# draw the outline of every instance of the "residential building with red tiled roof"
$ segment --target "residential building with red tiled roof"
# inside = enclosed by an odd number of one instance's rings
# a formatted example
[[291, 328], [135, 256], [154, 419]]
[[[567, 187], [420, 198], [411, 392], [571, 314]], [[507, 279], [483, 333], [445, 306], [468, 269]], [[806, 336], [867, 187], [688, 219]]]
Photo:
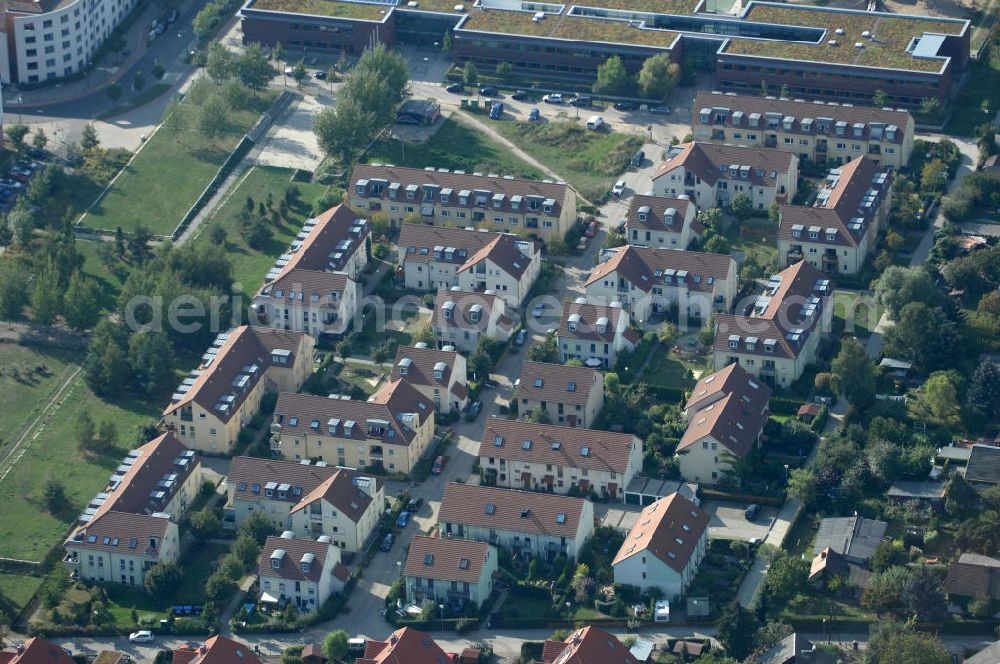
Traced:
[[242, 427], [259, 412], [261, 400], [266, 391], [297, 391], [312, 373], [315, 340], [309, 335], [299, 332], [244, 325], [219, 334], [202, 357], [202, 362], [176, 389], [162, 417], [165, 427], [187, 446], [208, 454], [226, 455], [232, 452]]
[[498, 570], [497, 550], [493, 545], [471, 540], [451, 539], [418, 535], [412, 540], [403, 570], [407, 598], [419, 606], [428, 600], [453, 606], [457, 605], [478, 607], [488, 598], [493, 589], [493, 575]]
[[431, 321], [439, 348], [451, 346], [465, 353], [473, 353], [481, 336], [503, 342], [510, 338], [513, 324], [511, 318], [507, 315], [505, 301], [490, 289], [483, 292], [462, 291], [458, 286], [451, 289], [439, 289], [436, 297]]
[[778, 150], [696, 142], [668, 147], [664, 160], [653, 177], [653, 191], [655, 195], [675, 198], [686, 194], [699, 208], [728, 207], [737, 195], [746, 194], [755, 210], [766, 211], [774, 203], [791, 201], [797, 192], [798, 172], [798, 159], [796, 155]]
[[384, 641], [369, 640], [366, 644], [364, 656], [356, 660], [355, 664], [459, 664], [460, 660], [458, 655], [445, 652], [433, 639], [430, 635], [409, 627], [404, 627], [394, 632]]
[[805, 100], [706, 91], [697, 94], [693, 103], [692, 127], [695, 140], [781, 150], [794, 154], [805, 161], [820, 164], [840, 165], [862, 156], [867, 156], [884, 166], [898, 169], [908, 164], [913, 146], [915, 123], [910, 113], [904, 109], [876, 108], [831, 102], [825, 104]]
[[369, 224], [343, 203], [304, 223], [302, 230], [265, 276], [265, 282], [251, 302], [251, 319], [254, 323], [278, 329], [303, 331], [317, 338], [325, 334], [342, 335], [350, 328], [360, 314], [361, 287], [360, 276], [367, 263], [371, 232]]
[[37, 637], [32, 637], [14, 651], [0, 651], [0, 663], [5, 664], [75, 664], [75, 660], [60, 646], [50, 641]]
[[703, 224], [697, 219], [697, 207], [686, 194], [676, 198], [638, 194], [631, 198], [625, 220], [625, 235], [629, 244], [643, 246], [684, 250], [688, 248], [692, 240], [702, 237], [705, 229]]
[[784, 204], [779, 207], [779, 224], [777, 236], [779, 264], [790, 265], [802, 260], [829, 275], [858, 273], [874, 250], [879, 232], [884, 226], [890, 208], [892, 177], [890, 172], [880, 170], [875, 161], [862, 156], [830, 172], [813, 205], [809, 206]]
[[714, 484], [724, 477], [735, 461], [746, 457], [753, 448], [759, 445], [762, 431], [768, 415], [768, 403], [772, 390], [759, 379], [747, 373], [736, 363], [698, 381], [685, 409], [688, 426], [677, 447], [676, 454], [678, 458], [682, 477], [687, 481]]
[[128, 453], [114, 472], [104, 490], [96, 495], [78, 518], [76, 526], [64, 544], [66, 552], [64, 562], [86, 580], [143, 586], [147, 569], [158, 562], [175, 562], [179, 554], [178, 523], [185, 515], [200, 490], [202, 481], [200, 461], [194, 451], [187, 448], [168, 432]]
[[578, 298], [575, 302], [564, 306], [560, 325], [555, 334], [561, 362], [565, 363], [572, 359], [580, 360], [587, 367], [606, 369], [613, 368], [620, 352], [634, 350], [641, 340], [641, 334], [630, 326], [629, 316], [618, 302], [607, 306], [596, 304], [588, 304], [586, 298]]
[[617, 637], [597, 627], [587, 626], [576, 630], [563, 641], [544, 641], [541, 664], [640, 664], [637, 660]]
[[450, 228], [420, 224], [403, 224], [398, 243], [398, 260], [406, 287], [415, 290], [434, 290], [456, 286], [466, 291], [479, 291], [492, 290], [510, 306], [518, 306], [528, 294], [540, 271], [541, 259], [541, 243], [521, 239], [511, 233], [492, 232], [482, 228]]
[[261, 550], [258, 563], [258, 578], [261, 601], [272, 606], [284, 606], [289, 604], [304, 613], [318, 610], [335, 593], [343, 590], [343, 583], [335, 573], [336, 568], [342, 567], [340, 548], [334, 545], [329, 535], [322, 535], [315, 539], [299, 539], [290, 530], [279, 536], [269, 536]]
[[441, 413], [462, 412], [468, 403], [467, 366], [465, 357], [449, 346], [444, 349], [430, 348], [424, 343], [418, 343], [412, 346], [398, 345], [391, 380], [402, 379], [434, 403], [437, 411]]
[[384, 213], [394, 225], [400, 225], [408, 217], [417, 216], [425, 223], [439, 226], [463, 228], [473, 226], [547, 240], [553, 238], [562, 238], [576, 219], [576, 194], [565, 183], [536, 181], [491, 174], [482, 174], [431, 168], [425, 169], [361, 163], [354, 165], [348, 193], [350, 205], [356, 209]]
[[716, 371], [736, 362], [747, 372], [771, 384], [786, 387], [800, 377], [808, 365], [815, 362], [820, 341], [831, 330], [833, 285], [826, 276], [805, 262], [799, 262], [770, 277], [764, 289], [746, 315], [717, 314], [715, 318], [715, 336], [713, 346], [713, 363]]
[[639, 322], [647, 321], [655, 313], [666, 313], [676, 307], [683, 327], [699, 327], [707, 322], [713, 313], [731, 311], [738, 288], [738, 267], [735, 260], [727, 255], [662, 248], [653, 248], [630, 245], [602, 251], [599, 264], [592, 270], [585, 283], [587, 297], [590, 302], [608, 304], [618, 302]]
[[480, 445], [479, 458], [487, 483], [502, 487], [546, 491], [564, 495], [574, 489], [587, 496], [590, 492], [616, 500], [622, 500], [625, 488], [642, 467], [642, 443], [636, 435], [497, 418], [491, 418], [486, 423]]
[[173, 660], [175, 664], [180, 660], [188, 664], [262, 664], [262, 660], [256, 655], [253, 649], [241, 642], [221, 636], [215, 636], [208, 639], [204, 644], [193, 651], [195, 655], [191, 656], [191, 650], [186, 648], [175, 650]]
[[522, 366], [519, 382], [515, 390], [519, 412], [524, 419], [535, 410], [545, 415], [550, 423], [576, 427], [586, 428], [593, 425], [604, 406], [604, 381], [602, 373], [591, 367], [577, 367], [530, 361], [526, 361]]
[[284, 392], [279, 395], [271, 428], [271, 449], [287, 460], [317, 459], [328, 463], [355, 468], [380, 467], [390, 472], [409, 473], [428, 447], [433, 436], [435, 423], [434, 403], [401, 378], [386, 382], [366, 401]]
[[633, 585], [645, 590], [658, 587], [666, 597], [675, 600], [683, 595], [693, 579], [707, 549], [709, 516], [679, 492], [645, 507], [612, 562], [615, 583]]
[[446, 485], [438, 516], [438, 522], [444, 536], [486, 542], [506, 548], [516, 555], [538, 556], [550, 562], [560, 554], [576, 560], [585, 542], [593, 534], [594, 526], [593, 504], [584, 498], [487, 486], [478, 486], [454, 482]]
[[313, 539], [322, 535], [329, 535], [334, 545], [348, 552], [356, 552], [362, 548], [376, 527], [384, 505], [384, 482], [378, 477], [350, 468], [333, 466], [321, 461], [311, 463], [307, 460], [298, 462], [242, 456], [233, 458], [227, 478], [227, 496], [226, 513], [233, 518], [225, 523], [235, 529], [254, 513], [264, 514], [279, 531], [291, 530], [297, 537]]

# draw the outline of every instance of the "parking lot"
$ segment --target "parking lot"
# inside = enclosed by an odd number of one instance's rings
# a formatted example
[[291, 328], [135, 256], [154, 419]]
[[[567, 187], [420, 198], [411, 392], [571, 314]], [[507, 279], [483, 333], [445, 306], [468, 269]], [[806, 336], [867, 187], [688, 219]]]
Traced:
[[[753, 522], [747, 521], [744, 515], [745, 506], [729, 503], [720, 503], [712, 501], [706, 501], [699, 506], [710, 515], [709, 537], [713, 539], [732, 539], [745, 541], [756, 538], [763, 540], [773, 524], [778, 508], [774, 507], [762, 507]], [[641, 510], [638, 506], [616, 504], [612, 506], [595, 506], [602, 526], [608, 526], [625, 531], [630, 530], [636, 523]]]

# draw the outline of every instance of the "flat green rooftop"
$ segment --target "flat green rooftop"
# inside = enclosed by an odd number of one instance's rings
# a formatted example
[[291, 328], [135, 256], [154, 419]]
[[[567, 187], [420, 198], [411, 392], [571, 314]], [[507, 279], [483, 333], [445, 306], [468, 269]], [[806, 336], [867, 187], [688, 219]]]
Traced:
[[348, 19], [380, 21], [392, 7], [385, 5], [372, 4], [357, 2], [343, 2], [335, 0], [255, 0], [251, 9], [344, 18]]
[[572, 40], [649, 46], [667, 48], [676, 40], [678, 33], [658, 30], [647, 30], [629, 26], [627, 22], [571, 16], [564, 13], [558, 16], [550, 15], [537, 22], [532, 20], [533, 14], [526, 12], [494, 10], [487, 11], [475, 10], [471, 12], [468, 20], [462, 25], [462, 29], [507, 34], [516, 34]]
[[[743, 54], [799, 60], [879, 67], [890, 67], [906, 70], [930, 72], [938, 71], [942, 65], [941, 59], [915, 58], [905, 51], [912, 39], [927, 33], [954, 35], [960, 34], [964, 24], [960, 22], [901, 15], [869, 14], [862, 12], [842, 12], [800, 7], [761, 5], [753, 4], [746, 16], [745, 21], [826, 28], [828, 32], [824, 42], [816, 45], [776, 41], [745, 39], [732, 39], [725, 53]], [[862, 37], [864, 31], [869, 31], [873, 38]], [[830, 46], [828, 40], [837, 40], [837, 46]], [[855, 48], [855, 42], [864, 43], [863, 48]], [[843, 35], [836, 34], [836, 29], [843, 29]]]

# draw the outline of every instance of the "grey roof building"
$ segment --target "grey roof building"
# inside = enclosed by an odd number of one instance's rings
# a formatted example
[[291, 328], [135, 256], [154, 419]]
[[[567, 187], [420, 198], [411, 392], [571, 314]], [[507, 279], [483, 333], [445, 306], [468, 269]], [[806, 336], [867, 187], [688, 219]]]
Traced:
[[837, 553], [859, 560], [867, 561], [871, 558], [877, 546], [881, 542], [887, 527], [886, 522], [854, 516], [848, 517], [827, 518], [821, 521], [814, 545], [814, 556], [829, 548]]
[[966, 468], [965, 479], [970, 482], [984, 484], [1000, 484], [1000, 447], [976, 444], [972, 448]]

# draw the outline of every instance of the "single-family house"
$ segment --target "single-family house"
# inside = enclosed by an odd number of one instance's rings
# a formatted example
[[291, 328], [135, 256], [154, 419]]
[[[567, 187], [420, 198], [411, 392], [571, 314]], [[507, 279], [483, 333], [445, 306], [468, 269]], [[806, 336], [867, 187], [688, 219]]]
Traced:
[[281, 607], [290, 604], [304, 614], [318, 610], [335, 592], [340, 592], [348, 576], [348, 569], [341, 564], [341, 549], [334, 545], [329, 535], [322, 535], [316, 539], [297, 539], [291, 531], [286, 531], [280, 536], [269, 536], [261, 550], [258, 567], [258, 579], [261, 602]]
[[33, 637], [22, 643], [17, 644], [16, 649], [12, 651], [6, 651], [0, 650], [0, 664], [74, 664], [76, 660], [65, 650], [60, 645], [39, 637]]
[[693, 240], [702, 238], [705, 230], [704, 226], [697, 218], [697, 207], [687, 195], [683, 194], [676, 198], [638, 194], [631, 198], [625, 220], [625, 233], [628, 244], [659, 248], [686, 250]]
[[985, 487], [1000, 484], [1000, 446], [979, 444], [973, 444], [965, 469], [965, 480], [975, 485]]
[[448, 539], [419, 535], [413, 537], [403, 569], [403, 573], [407, 598], [419, 606], [425, 601], [463, 607], [467, 605], [478, 608], [489, 596], [493, 588], [493, 576], [497, 569], [497, 551], [493, 545], [472, 540]]
[[356, 660], [355, 664], [476, 664], [462, 659], [457, 654], [445, 652], [434, 640], [431, 635], [409, 627], [404, 627], [394, 632], [384, 641], [367, 640], [363, 657]]
[[1000, 559], [973, 553], [965, 552], [960, 555], [959, 559], [949, 564], [945, 587], [946, 592], [950, 595], [972, 598], [977, 597], [1000, 601]]
[[172, 664], [262, 664], [262, 660], [256, 653], [259, 649], [251, 648], [243, 643], [221, 636], [215, 636], [210, 638], [202, 645], [196, 648], [188, 646], [174, 650], [172, 656]]
[[474, 351], [481, 337], [503, 342], [509, 341], [512, 330], [512, 319], [506, 314], [505, 301], [490, 290], [479, 292], [462, 291], [458, 286], [451, 289], [439, 289], [435, 302], [431, 321], [439, 349], [450, 346], [468, 354]]
[[780, 641], [762, 654], [755, 661], [759, 664], [835, 664], [838, 660], [825, 651], [821, 650], [812, 642], [797, 633], [793, 633]]
[[868, 562], [883, 539], [887, 526], [886, 522], [855, 516], [850, 517], [835, 517], [822, 519], [815, 539], [813, 552], [814, 556], [828, 549], [858, 561]]
[[608, 369], [613, 368], [620, 352], [634, 350], [641, 340], [641, 334], [630, 326], [629, 316], [617, 301], [608, 306], [600, 304], [588, 304], [586, 298], [579, 298], [574, 302], [563, 307], [562, 320], [555, 334], [561, 362], [565, 363], [572, 359], [580, 360], [586, 367]]

